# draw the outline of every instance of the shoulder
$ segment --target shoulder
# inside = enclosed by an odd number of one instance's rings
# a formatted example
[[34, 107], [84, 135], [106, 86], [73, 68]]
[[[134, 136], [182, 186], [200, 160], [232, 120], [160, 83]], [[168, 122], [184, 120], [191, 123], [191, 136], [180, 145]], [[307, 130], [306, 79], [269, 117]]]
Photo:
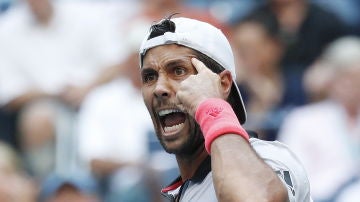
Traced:
[[302, 166], [299, 160], [295, 154], [288, 148], [288, 146], [278, 141], [266, 141], [255, 138], [251, 138], [250, 143], [253, 148], [260, 157], [274, 169], [279, 169], [292, 168], [293, 170], [300, 171], [304, 171]]
[[310, 195], [310, 186], [306, 172], [303, 166], [300, 161], [294, 153], [284, 144], [280, 142], [276, 141], [265, 141], [254, 138], [250, 138], [250, 143], [256, 152], [274, 171], [281, 179], [287, 187], [290, 201], [303, 202], [307, 202], [312, 201]]

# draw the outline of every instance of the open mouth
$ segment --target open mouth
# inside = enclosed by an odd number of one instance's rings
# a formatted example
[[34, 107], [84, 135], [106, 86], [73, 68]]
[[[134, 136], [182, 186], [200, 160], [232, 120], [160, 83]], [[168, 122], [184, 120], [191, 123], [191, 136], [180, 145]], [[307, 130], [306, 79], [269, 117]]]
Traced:
[[160, 120], [160, 122], [165, 133], [167, 134], [176, 132], [183, 128], [185, 120], [186, 120], [186, 114], [180, 110], [178, 109], [163, 109], [165, 110], [160, 110], [158, 113]]

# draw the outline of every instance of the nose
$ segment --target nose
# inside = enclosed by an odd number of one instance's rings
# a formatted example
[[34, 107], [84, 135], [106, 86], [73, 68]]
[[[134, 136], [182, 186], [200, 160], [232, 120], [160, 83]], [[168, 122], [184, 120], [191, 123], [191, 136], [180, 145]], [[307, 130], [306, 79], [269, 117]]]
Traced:
[[168, 79], [167, 80], [166, 76], [159, 76], [154, 90], [154, 94], [157, 99], [165, 99], [170, 97], [170, 85]]

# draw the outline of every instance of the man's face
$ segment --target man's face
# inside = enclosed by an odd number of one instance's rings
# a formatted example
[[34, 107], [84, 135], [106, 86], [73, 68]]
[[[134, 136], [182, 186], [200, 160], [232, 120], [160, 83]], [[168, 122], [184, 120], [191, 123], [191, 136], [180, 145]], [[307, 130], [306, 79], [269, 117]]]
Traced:
[[250, 22], [246, 22], [238, 26], [234, 31], [233, 36], [234, 42], [233, 44], [237, 51], [238, 55], [239, 62], [241, 62], [240, 66], [251, 72], [259, 72], [261, 73], [266, 72], [273, 71], [271, 68], [277, 67], [281, 57], [282, 57], [282, 53], [280, 45], [276, 43], [274, 39], [267, 35], [267, 34], [263, 27], [262, 27], [256, 23]]
[[158, 139], [167, 152], [182, 155], [190, 154], [203, 145], [203, 137], [200, 129], [193, 118], [187, 113], [181, 110], [181, 102], [175, 97], [181, 82], [191, 75], [195, 74], [196, 71], [191, 62], [191, 58], [195, 57], [194, 51], [185, 47], [172, 44], [159, 46], [148, 50], [143, 60], [143, 66], [141, 70], [142, 84], [142, 92], [145, 104], [151, 116]]

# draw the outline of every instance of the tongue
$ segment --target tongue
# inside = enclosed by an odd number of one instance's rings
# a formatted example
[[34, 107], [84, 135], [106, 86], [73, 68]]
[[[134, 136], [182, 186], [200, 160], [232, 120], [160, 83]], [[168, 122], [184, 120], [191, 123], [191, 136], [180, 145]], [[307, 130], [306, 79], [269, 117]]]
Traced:
[[167, 115], [164, 120], [164, 122], [165, 126], [169, 127], [180, 124], [184, 122], [185, 122], [185, 114], [183, 113], [172, 113], [168, 115]]

